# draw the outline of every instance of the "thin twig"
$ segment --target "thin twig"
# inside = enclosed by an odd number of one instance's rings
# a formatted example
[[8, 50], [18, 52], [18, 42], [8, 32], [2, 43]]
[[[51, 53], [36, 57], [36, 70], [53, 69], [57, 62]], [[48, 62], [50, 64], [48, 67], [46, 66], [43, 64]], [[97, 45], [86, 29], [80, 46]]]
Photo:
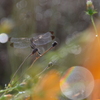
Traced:
[[8, 85], [10, 84], [19, 70], [25, 62], [32, 54], [32, 53], [28, 55], [20, 65], [14, 74]]

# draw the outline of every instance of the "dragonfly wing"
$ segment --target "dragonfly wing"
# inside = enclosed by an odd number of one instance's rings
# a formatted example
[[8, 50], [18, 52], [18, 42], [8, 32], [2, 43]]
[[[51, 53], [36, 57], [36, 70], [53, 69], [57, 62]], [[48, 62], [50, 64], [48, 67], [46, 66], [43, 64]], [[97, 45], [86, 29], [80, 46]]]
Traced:
[[10, 43], [10, 45], [15, 48], [25, 48], [30, 47], [30, 43], [29, 38], [10, 38], [11, 45]]
[[36, 45], [44, 45], [52, 41], [51, 37], [50, 37], [43, 39], [35, 40], [32, 42]]
[[44, 45], [50, 42], [54, 39], [54, 37], [51, 32], [48, 32], [42, 35], [36, 36], [38, 37], [33, 37], [33, 43], [36, 45]]
[[52, 35], [51, 32], [46, 32], [46, 33], [33, 37], [35, 39], [44, 38], [48, 37]]

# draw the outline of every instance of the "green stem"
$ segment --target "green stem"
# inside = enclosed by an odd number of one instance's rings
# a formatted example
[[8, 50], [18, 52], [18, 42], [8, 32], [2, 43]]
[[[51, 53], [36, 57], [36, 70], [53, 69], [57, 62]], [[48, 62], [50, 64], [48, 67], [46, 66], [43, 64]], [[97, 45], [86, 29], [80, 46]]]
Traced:
[[96, 37], [98, 37], [98, 34], [95, 23], [94, 22], [93, 16], [91, 16], [91, 20], [96, 33]]
[[94, 22], [93, 16], [91, 14], [91, 19], [93, 26], [95, 30], [96, 36], [98, 40], [99, 46], [100, 46], [99, 34], [98, 34], [96, 26]]

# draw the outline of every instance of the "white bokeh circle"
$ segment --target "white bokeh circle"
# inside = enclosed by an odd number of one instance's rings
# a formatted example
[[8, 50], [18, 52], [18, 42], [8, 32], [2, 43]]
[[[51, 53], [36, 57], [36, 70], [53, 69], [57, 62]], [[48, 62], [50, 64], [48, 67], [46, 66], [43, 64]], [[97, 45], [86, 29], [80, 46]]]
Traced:
[[6, 43], [8, 40], [8, 35], [5, 33], [1, 33], [0, 36], [0, 43]]
[[60, 81], [60, 87], [63, 94], [68, 98], [72, 100], [82, 100], [86, 98], [92, 93], [94, 86], [94, 79], [90, 71], [87, 69], [83, 67], [79, 66], [74, 66], [70, 68], [69, 68], [61, 78]]

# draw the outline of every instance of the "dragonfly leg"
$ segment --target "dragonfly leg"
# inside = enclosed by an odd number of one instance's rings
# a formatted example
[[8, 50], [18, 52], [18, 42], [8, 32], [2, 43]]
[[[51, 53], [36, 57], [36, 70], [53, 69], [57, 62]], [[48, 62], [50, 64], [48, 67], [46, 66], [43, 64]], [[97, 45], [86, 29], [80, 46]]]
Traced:
[[38, 51], [36, 54], [40, 56], [41, 56], [41, 53]]

